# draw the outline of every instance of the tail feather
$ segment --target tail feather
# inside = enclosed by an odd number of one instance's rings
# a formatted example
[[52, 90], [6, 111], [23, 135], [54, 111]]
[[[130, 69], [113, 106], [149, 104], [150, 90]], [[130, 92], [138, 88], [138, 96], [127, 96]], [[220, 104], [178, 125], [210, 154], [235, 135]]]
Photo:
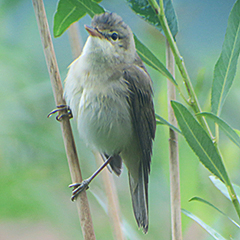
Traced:
[[129, 174], [129, 181], [130, 189], [132, 200], [133, 209], [136, 221], [137, 221], [138, 226], [143, 228], [144, 233], [148, 233], [148, 174], [145, 176], [142, 164], [140, 164], [139, 169], [139, 175], [137, 180], [136, 180], [132, 177], [130, 171]]

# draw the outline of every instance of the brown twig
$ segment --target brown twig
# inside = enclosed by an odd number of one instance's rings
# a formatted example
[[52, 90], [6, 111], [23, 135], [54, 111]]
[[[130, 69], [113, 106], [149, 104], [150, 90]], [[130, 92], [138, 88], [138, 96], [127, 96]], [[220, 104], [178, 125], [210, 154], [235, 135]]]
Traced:
[[[125, 238], [122, 229], [121, 224], [119, 203], [113, 177], [108, 170], [108, 169], [105, 168], [102, 172], [103, 179], [105, 190], [107, 196], [108, 202], [108, 209], [110, 222], [114, 233], [115, 237], [116, 240], [124, 240]], [[102, 163], [102, 158], [99, 153], [95, 153], [95, 158], [97, 163], [100, 164]]]
[[[45, 11], [43, 1], [41, 0], [32, 0], [34, 8], [35, 13], [37, 20], [42, 42], [47, 65], [51, 81], [55, 102], [57, 106], [66, 104], [63, 98], [63, 90], [62, 86], [58, 67], [55, 55], [50, 33]], [[81, 182], [82, 178], [78, 159], [75, 145], [71, 128], [69, 120], [67, 117], [64, 117], [61, 122], [61, 126], [64, 143], [69, 166], [70, 171], [73, 182]], [[96, 240], [92, 222], [89, 206], [85, 190], [76, 198], [76, 202], [82, 230], [83, 236], [85, 240]], [[66, 113], [63, 109], [61, 113]]]
[[[177, 133], [173, 130], [169, 128], [169, 150], [170, 154], [169, 158], [170, 172], [170, 181], [171, 203], [171, 219], [172, 227], [171, 225], [172, 233], [172, 240], [182, 240], [181, 212], [181, 208], [180, 189], [180, 182], [179, 163], [178, 140]], [[175, 86], [168, 80], [168, 106], [169, 122], [176, 127], [177, 123], [171, 104], [171, 100], [176, 100], [176, 93]], [[175, 76], [175, 64], [174, 57], [172, 53], [171, 49], [167, 40], [166, 41], [166, 56], [167, 68], [174, 78]]]
[[80, 56], [82, 50], [81, 39], [81, 38], [78, 27], [78, 22], [75, 22], [69, 27], [67, 33], [68, 31], [69, 39], [70, 43], [73, 57], [75, 59]]

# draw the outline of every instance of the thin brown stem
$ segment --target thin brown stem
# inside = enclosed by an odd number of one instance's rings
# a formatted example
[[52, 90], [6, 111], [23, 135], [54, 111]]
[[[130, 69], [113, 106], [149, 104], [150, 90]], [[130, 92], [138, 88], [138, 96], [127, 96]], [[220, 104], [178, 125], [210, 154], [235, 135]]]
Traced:
[[[116, 240], [123, 240], [125, 239], [123, 231], [122, 231], [120, 214], [120, 210], [118, 198], [116, 188], [113, 177], [109, 170], [105, 168], [102, 172], [103, 179], [105, 190], [107, 196], [108, 202], [108, 208], [110, 223], [112, 227], [115, 237]], [[99, 153], [95, 153], [95, 158], [97, 163], [100, 164], [102, 163], [102, 158]]]
[[[181, 213], [180, 184], [179, 158], [178, 143], [178, 137], [177, 133], [173, 130], [169, 128], [169, 151], [170, 179], [170, 183], [171, 205], [171, 218], [172, 240], [181, 240], [182, 238]], [[168, 81], [168, 107], [169, 121], [172, 125], [177, 126], [177, 122], [171, 105], [171, 100], [176, 100], [176, 90], [174, 86], [171, 81]], [[166, 62], [167, 68], [174, 78], [175, 76], [175, 64], [174, 57], [172, 53], [171, 49], [167, 40], [166, 41]]]
[[[62, 86], [58, 67], [50, 33], [45, 11], [44, 5], [42, 0], [32, 0], [35, 13], [43, 46], [46, 61], [51, 81], [54, 97], [56, 105], [66, 105], [65, 101], [63, 98], [63, 90]], [[81, 182], [82, 178], [78, 159], [75, 145], [71, 128], [70, 123], [68, 117], [63, 117], [61, 123], [62, 134], [69, 166], [71, 176], [73, 182]], [[85, 190], [77, 197], [76, 202], [79, 216], [82, 230], [83, 236], [85, 240], [96, 240], [92, 222], [89, 206]], [[66, 110], [62, 110], [60, 114], [68, 112]]]
[[68, 32], [69, 38], [70, 43], [73, 57], [75, 59], [80, 56], [82, 50], [81, 37], [80, 32], [79, 34], [78, 22], [74, 22], [69, 28], [67, 32]]

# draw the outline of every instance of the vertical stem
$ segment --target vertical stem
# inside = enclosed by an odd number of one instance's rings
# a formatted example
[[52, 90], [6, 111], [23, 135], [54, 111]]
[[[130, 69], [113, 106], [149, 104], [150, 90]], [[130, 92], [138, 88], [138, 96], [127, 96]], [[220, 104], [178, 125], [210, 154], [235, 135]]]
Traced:
[[[105, 168], [102, 172], [103, 179], [105, 190], [107, 196], [108, 202], [108, 209], [110, 222], [113, 229], [114, 234], [116, 240], [124, 240], [125, 238], [122, 229], [121, 224], [119, 203], [113, 177], [109, 170]], [[96, 161], [98, 164], [102, 164], [102, 158], [99, 153], [94, 153]]]
[[[112, 227], [115, 237], [116, 240], [125, 240], [124, 235], [122, 230], [120, 217], [120, 213], [119, 208], [120, 210], [116, 189], [114, 182], [113, 177], [106, 168], [101, 173], [103, 176], [103, 181], [108, 201], [108, 208], [110, 223]], [[81, 53], [80, 35], [78, 30], [77, 23], [73, 23], [68, 30], [69, 38], [71, 45], [72, 54], [74, 58], [78, 58]], [[102, 158], [99, 153], [94, 152], [94, 154], [97, 165], [102, 165]]]
[[[170, 183], [171, 205], [171, 220], [172, 240], [182, 240], [181, 214], [181, 210], [180, 187], [180, 181], [179, 162], [178, 141], [178, 137], [177, 133], [173, 130], [169, 128], [169, 147], [170, 157], [169, 161], [170, 169]], [[169, 122], [176, 127], [177, 123], [171, 104], [171, 100], [176, 100], [176, 91], [174, 86], [171, 81], [168, 81], [168, 106]], [[167, 40], [166, 41], [166, 62], [167, 68], [174, 78], [175, 76], [175, 64], [174, 57], [172, 53], [171, 49]]]
[[67, 32], [68, 32], [70, 44], [71, 44], [71, 48], [73, 57], [75, 59], [80, 56], [82, 49], [81, 42], [81, 38], [78, 27], [78, 22], [74, 22], [69, 28]]
[[[63, 98], [63, 90], [62, 86], [58, 67], [50, 33], [45, 11], [43, 1], [41, 0], [32, 0], [35, 13], [42, 42], [47, 65], [50, 77], [53, 90], [54, 98], [57, 105], [62, 105], [66, 104]], [[63, 118], [61, 122], [61, 128], [68, 162], [72, 180], [74, 182], [81, 182], [82, 178], [78, 159], [75, 145], [71, 128], [70, 123], [68, 118]], [[92, 222], [89, 206], [85, 190], [76, 198], [76, 202], [81, 225], [83, 236], [85, 240], [96, 240]]]

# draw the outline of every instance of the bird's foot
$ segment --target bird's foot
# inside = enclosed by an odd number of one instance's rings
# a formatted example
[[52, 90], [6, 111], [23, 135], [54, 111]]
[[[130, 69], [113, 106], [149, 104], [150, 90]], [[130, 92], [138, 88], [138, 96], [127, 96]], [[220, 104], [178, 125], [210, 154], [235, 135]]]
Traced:
[[88, 186], [91, 181], [90, 177], [89, 179], [87, 179], [83, 181], [80, 183], [74, 183], [69, 185], [70, 188], [72, 188], [73, 186], [74, 190], [73, 188], [72, 193], [71, 199], [73, 202], [78, 195], [79, 194], [83, 191], [88, 189], [90, 187]]
[[73, 117], [70, 107], [66, 105], [58, 105], [56, 109], [54, 109], [49, 113], [47, 117], [49, 118], [50, 117], [54, 114], [58, 112], [65, 111], [65, 113], [59, 114], [57, 117], [56, 115], [56, 120], [59, 121], [61, 121], [63, 117], [67, 116], [70, 120]]

